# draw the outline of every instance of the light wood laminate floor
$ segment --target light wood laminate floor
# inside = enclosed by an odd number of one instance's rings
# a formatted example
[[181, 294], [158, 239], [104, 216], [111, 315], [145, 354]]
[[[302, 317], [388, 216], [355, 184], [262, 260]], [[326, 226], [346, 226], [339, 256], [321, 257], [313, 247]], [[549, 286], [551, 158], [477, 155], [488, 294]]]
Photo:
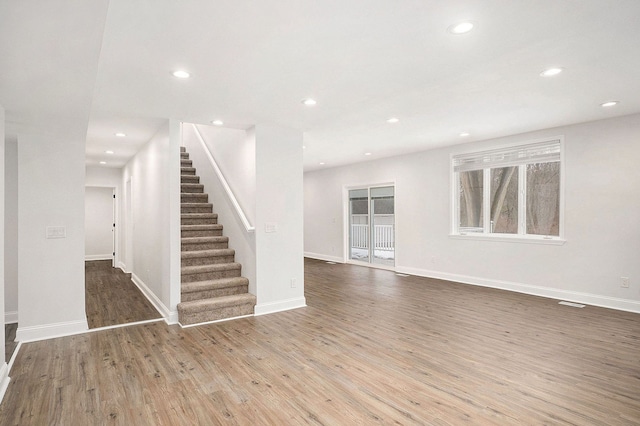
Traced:
[[85, 307], [88, 324], [90, 329], [162, 318], [160, 314], [132, 281], [129, 274], [125, 274], [121, 269], [111, 267], [111, 260], [101, 261], [85, 261]]
[[493, 424], [533, 425], [550, 424], [601, 425], [640, 424], [640, 315], [592, 307], [581, 309], [558, 305], [557, 301], [490, 289], [416, 277], [397, 277], [394, 272], [305, 260], [305, 292], [308, 308], [184, 329], [159, 322], [107, 330], [22, 345], [10, 375], [12, 380], [0, 409], [1, 425], [227, 425], [338, 425], [381, 424], [426, 425]]

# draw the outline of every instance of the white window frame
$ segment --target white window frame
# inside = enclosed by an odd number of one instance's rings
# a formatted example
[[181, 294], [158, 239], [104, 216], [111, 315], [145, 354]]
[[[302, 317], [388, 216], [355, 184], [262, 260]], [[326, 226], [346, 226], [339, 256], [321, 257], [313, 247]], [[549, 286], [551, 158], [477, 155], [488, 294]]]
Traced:
[[[458, 152], [450, 154], [451, 210], [451, 221], [450, 238], [459, 239], [496, 241], [543, 244], [561, 245], [565, 243], [564, 232], [564, 179], [565, 175], [564, 154], [564, 136], [554, 136], [520, 143], [503, 144], [496, 146], [490, 146], [480, 150]], [[487, 153], [491, 151], [522, 147], [553, 141], [559, 141], [560, 151], [559, 227], [559, 236], [551, 236], [526, 234], [526, 167], [518, 165], [518, 180], [519, 184], [518, 199], [518, 234], [491, 233], [490, 226], [490, 211], [488, 207], [491, 193], [490, 185], [491, 179], [490, 173], [492, 168], [505, 167], [498, 164], [490, 165], [477, 169], [483, 169], [483, 232], [471, 232], [465, 233], [459, 231], [460, 215], [459, 172], [454, 171], [455, 159], [476, 154]]]

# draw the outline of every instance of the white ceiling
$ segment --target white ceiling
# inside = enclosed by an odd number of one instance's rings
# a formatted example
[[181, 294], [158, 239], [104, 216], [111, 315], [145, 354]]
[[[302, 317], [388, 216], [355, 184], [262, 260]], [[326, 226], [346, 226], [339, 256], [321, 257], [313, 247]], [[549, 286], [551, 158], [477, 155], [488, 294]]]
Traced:
[[[167, 118], [202, 123], [221, 118], [230, 127], [247, 128], [255, 124], [277, 124], [302, 130], [305, 136], [305, 170], [318, 169], [458, 143], [640, 112], [640, 1], [636, 0], [271, 0], [253, 1], [231, 0], [110, 0], [74, 1], [0, 0], [0, 104], [6, 109], [9, 135], [30, 131], [50, 132], [69, 137], [86, 137], [88, 166], [103, 160], [111, 167], [121, 167]], [[472, 33], [452, 36], [446, 28], [467, 18], [476, 24]], [[551, 66], [564, 67], [564, 72], [553, 78], [541, 78], [538, 73]], [[193, 74], [189, 80], [176, 80], [170, 73], [182, 67]], [[621, 104], [604, 110], [599, 104], [613, 98]], [[305, 107], [300, 101], [310, 96], [318, 101], [315, 107]], [[385, 122], [391, 116], [401, 119], [396, 125]], [[127, 138], [115, 138], [116, 131], [127, 133]], [[458, 136], [463, 130], [472, 133], [466, 139]]]

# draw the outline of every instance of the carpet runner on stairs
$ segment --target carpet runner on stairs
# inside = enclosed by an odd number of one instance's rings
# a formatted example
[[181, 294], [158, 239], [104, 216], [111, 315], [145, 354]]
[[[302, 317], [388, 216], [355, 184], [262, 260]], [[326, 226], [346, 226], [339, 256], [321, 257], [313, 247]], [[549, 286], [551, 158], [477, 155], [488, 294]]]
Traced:
[[253, 314], [256, 298], [248, 292], [249, 279], [241, 276], [241, 265], [235, 262], [235, 251], [228, 248], [228, 237], [223, 236], [223, 226], [217, 223], [217, 214], [213, 213], [213, 208], [194, 168], [185, 147], [181, 147], [181, 301], [178, 305], [179, 321], [183, 326]]

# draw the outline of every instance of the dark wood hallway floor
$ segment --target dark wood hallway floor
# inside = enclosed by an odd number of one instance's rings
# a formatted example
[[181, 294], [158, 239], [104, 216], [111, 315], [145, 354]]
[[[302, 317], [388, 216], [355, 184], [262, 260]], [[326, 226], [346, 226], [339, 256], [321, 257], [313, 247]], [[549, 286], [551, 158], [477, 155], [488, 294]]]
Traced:
[[124, 273], [120, 268], [111, 268], [111, 261], [85, 261], [85, 306], [88, 324], [90, 329], [162, 318], [155, 308], [131, 280], [130, 275]]
[[184, 329], [157, 322], [23, 344], [10, 375], [12, 379], [0, 409], [0, 425], [301, 425], [368, 425], [372, 424], [433, 425], [640, 425], [640, 315], [588, 306], [582, 309], [558, 305], [558, 301], [509, 292], [418, 277], [398, 277], [391, 271], [305, 260], [305, 308]]

